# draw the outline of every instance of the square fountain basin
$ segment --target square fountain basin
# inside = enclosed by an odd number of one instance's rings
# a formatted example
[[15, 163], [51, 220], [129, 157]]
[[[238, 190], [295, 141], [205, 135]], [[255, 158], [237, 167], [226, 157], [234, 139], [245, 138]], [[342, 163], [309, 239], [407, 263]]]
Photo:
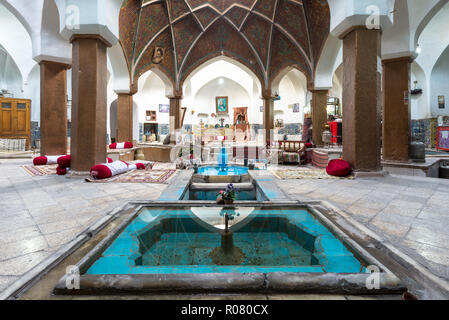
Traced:
[[234, 245], [242, 249], [245, 259], [241, 265], [215, 265], [210, 256], [211, 251], [220, 246], [221, 235], [213, 231], [207, 223], [208, 219], [214, 219], [213, 223], [217, 224], [222, 217], [202, 217], [194, 214], [195, 208], [145, 208], [117, 237], [90, 266], [86, 273], [90, 275], [157, 274], [178, 274], [185, 273], [196, 274], [213, 273], [300, 272], [323, 273], [364, 273], [366, 264], [357, 258], [351, 251], [314, 217], [307, 210], [284, 208], [255, 208], [250, 215], [236, 223], [234, 233]]

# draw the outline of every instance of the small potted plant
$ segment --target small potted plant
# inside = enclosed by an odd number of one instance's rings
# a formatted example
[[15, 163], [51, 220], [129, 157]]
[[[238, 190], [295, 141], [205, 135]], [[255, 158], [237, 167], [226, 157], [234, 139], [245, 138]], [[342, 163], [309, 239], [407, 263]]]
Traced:
[[232, 183], [227, 185], [226, 190], [221, 190], [217, 195], [217, 203], [220, 204], [233, 204], [236, 199], [236, 194], [239, 192], [237, 188], [236, 189]]

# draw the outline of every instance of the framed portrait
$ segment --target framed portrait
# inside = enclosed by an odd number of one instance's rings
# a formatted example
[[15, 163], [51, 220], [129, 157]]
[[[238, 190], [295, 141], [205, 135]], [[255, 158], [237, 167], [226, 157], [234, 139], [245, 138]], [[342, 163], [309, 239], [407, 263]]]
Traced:
[[260, 112], [264, 112], [264, 106], [260, 106]]
[[229, 107], [228, 104], [228, 97], [216, 97], [216, 113], [219, 114], [228, 114]]
[[439, 109], [445, 109], [445, 96], [438, 96], [438, 103]]
[[162, 113], [169, 113], [170, 111], [170, 105], [166, 104], [160, 104], [159, 107], [159, 112]]
[[293, 113], [299, 113], [300, 111], [300, 105], [298, 104], [293, 104]]
[[146, 111], [146, 121], [157, 121], [157, 115], [156, 111]]

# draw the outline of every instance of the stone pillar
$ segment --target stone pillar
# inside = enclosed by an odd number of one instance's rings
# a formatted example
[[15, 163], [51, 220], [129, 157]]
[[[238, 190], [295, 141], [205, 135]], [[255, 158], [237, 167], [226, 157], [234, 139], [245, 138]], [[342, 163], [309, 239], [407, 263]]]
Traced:
[[274, 128], [274, 100], [272, 96], [271, 97], [271, 92], [265, 92], [262, 94], [263, 104], [263, 127], [265, 131], [266, 137], [266, 145], [268, 146], [269, 143], [271, 139], [271, 135], [272, 131]]
[[72, 66], [72, 117], [71, 140], [72, 170], [76, 172], [88, 172], [92, 166], [106, 161], [107, 101], [107, 49], [110, 45], [101, 37], [94, 35], [76, 35], [71, 38], [72, 46], [72, 57], [73, 61]]
[[343, 158], [350, 163], [356, 171], [375, 172], [380, 171], [381, 167], [380, 145], [381, 123], [380, 115], [381, 105], [380, 100], [381, 64], [380, 60], [381, 40], [381, 31], [376, 29], [368, 30], [363, 26], [353, 28], [342, 36], [343, 44], [343, 68], [344, 72], [343, 81]]
[[327, 106], [328, 90], [312, 90], [312, 128], [313, 128], [312, 132], [312, 136], [313, 144], [317, 146], [323, 146], [324, 144], [322, 138], [322, 133], [324, 132], [324, 128], [327, 123]]
[[63, 155], [67, 154], [67, 69], [71, 67], [69, 65], [48, 61], [40, 61], [41, 90], [40, 113], [41, 141], [41, 146], [40, 151], [42, 156], [49, 155]]
[[177, 94], [169, 97], [170, 103], [170, 133], [173, 134], [177, 130], [182, 128], [181, 109], [182, 101], [183, 97], [182, 94]]
[[401, 58], [390, 59], [382, 61], [383, 71], [383, 79], [382, 84], [383, 90], [383, 133], [382, 137], [383, 147], [383, 159], [387, 161], [409, 162], [409, 144], [411, 141], [411, 116], [410, 93], [410, 64], [412, 61], [412, 57], [403, 57]]
[[117, 101], [117, 142], [122, 142], [133, 141], [133, 95], [129, 94], [125, 94], [119, 93]]

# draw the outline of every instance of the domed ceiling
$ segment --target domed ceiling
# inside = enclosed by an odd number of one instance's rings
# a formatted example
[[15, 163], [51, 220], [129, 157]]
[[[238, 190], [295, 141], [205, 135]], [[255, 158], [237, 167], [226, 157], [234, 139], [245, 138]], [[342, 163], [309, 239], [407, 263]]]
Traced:
[[153, 68], [157, 68], [164, 73], [178, 89], [182, 87], [182, 83], [192, 71], [203, 63], [217, 56], [224, 55], [234, 59], [251, 69], [260, 80], [263, 85], [267, 88], [274, 77], [287, 67], [295, 67], [302, 71], [312, 84], [316, 65], [329, 32], [330, 14], [327, 0], [152, 0], [125, 0], [120, 15], [120, 38], [134, 84], [143, 73]]

